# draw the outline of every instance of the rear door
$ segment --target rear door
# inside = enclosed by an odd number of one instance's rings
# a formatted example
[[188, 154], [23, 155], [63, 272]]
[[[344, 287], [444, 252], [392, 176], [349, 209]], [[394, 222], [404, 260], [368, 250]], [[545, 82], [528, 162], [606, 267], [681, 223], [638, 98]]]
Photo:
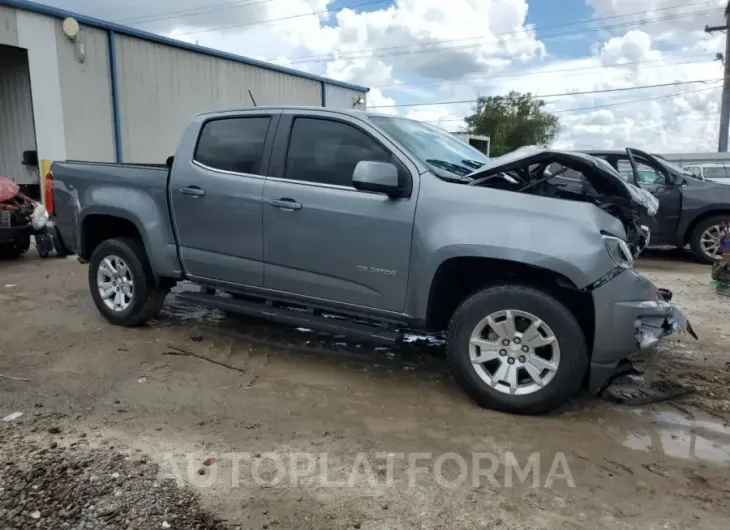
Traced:
[[[306, 113], [285, 110], [278, 130], [272, 161], [272, 175], [266, 181], [263, 200], [265, 287], [296, 295], [380, 310], [402, 312], [405, 305], [418, 180], [416, 168], [385, 136], [366, 122], [346, 115], [314, 111]], [[357, 163], [364, 160], [394, 163], [398, 167], [402, 185], [412, 190], [409, 197], [393, 199], [384, 194], [358, 191], [352, 185], [353, 172]]]
[[201, 125], [198, 139], [186, 139], [184, 145], [195, 145], [185, 155], [179, 153], [174, 162], [169, 191], [182, 264], [187, 276], [238, 285], [263, 286], [262, 205], [261, 201], [273, 137], [279, 114], [270, 111], [229, 114], [205, 120]]

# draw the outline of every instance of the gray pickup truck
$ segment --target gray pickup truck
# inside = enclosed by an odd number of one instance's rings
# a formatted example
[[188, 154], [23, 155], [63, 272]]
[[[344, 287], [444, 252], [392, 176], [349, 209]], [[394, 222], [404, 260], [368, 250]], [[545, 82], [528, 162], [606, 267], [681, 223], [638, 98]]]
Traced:
[[629, 365], [628, 355], [652, 346], [667, 333], [688, 329], [687, 320], [669, 303], [671, 296], [632, 270], [634, 256], [646, 243], [639, 221], [646, 213], [656, 212], [656, 200], [627, 183], [608, 163], [587, 155], [542, 149], [522, 150], [495, 163], [440, 128], [410, 120], [356, 111], [285, 107], [262, 107], [197, 115], [188, 126], [175, 156], [160, 166], [56, 161], [52, 167], [52, 197], [48, 203], [64, 248], [87, 262], [90, 292], [99, 311], [114, 325], [134, 326], [156, 316], [167, 293], [180, 281], [194, 282], [201, 290], [177, 293], [178, 300], [391, 345], [400, 341], [405, 330], [447, 332], [447, 346], [456, 379], [479, 405], [505, 411], [532, 414], [555, 410], [583, 386], [597, 393]]

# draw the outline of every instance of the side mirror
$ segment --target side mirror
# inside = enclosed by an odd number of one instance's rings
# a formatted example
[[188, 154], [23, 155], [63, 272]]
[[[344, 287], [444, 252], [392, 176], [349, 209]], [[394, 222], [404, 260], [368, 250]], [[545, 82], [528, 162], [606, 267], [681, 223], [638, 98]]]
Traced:
[[361, 161], [356, 166], [353, 174], [352, 183], [354, 188], [361, 191], [366, 191], [378, 193], [384, 193], [394, 197], [399, 191], [399, 185], [398, 170], [396, 166], [390, 163], [370, 161]]

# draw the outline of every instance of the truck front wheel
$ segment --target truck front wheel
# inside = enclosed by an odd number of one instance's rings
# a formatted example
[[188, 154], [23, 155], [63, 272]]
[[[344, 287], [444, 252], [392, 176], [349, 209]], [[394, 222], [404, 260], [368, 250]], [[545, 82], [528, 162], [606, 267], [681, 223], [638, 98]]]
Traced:
[[456, 379], [474, 401], [480, 406], [506, 412], [522, 414], [541, 414], [555, 410], [571, 398], [581, 387], [587, 371], [588, 355], [584, 334], [575, 316], [560, 301], [539, 290], [521, 285], [501, 285], [483, 289], [466, 299], [455, 312], [449, 324], [448, 350]]
[[139, 241], [131, 238], [121, 238], [105, 240], [94, 250], [89, 263], [88, 280], [91, 294], [97, 308], [106, 319], [113, 324], [123, 326], [137, 326], [153, 318], [158, 314], [164, 300], [165, 292], [157, 288], [144, 247]]

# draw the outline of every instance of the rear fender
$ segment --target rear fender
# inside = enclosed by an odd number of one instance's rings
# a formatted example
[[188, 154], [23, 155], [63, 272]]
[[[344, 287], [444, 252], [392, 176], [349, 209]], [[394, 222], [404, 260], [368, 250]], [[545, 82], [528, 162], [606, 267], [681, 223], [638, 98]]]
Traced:
[[81, 254], [85, 251], [84, 230], [88, 217], [94, 215], [111, 216], [131, 222], [136, 228], [142, 240], [155, 276], [172, 277], [179, 277], [181, 271], [177, 260], [176, 245], [165, 236], [169, 230], [168, 212], [159, 208], [159, 202], [147, 193], [142, 193], [137, 190], [115, 187], [98, 188], [93, 191], [93, 204], [83, 208], [77, 203], [74, 215], [79, 221], [74, 223], [75, 230], [74, 239]]

